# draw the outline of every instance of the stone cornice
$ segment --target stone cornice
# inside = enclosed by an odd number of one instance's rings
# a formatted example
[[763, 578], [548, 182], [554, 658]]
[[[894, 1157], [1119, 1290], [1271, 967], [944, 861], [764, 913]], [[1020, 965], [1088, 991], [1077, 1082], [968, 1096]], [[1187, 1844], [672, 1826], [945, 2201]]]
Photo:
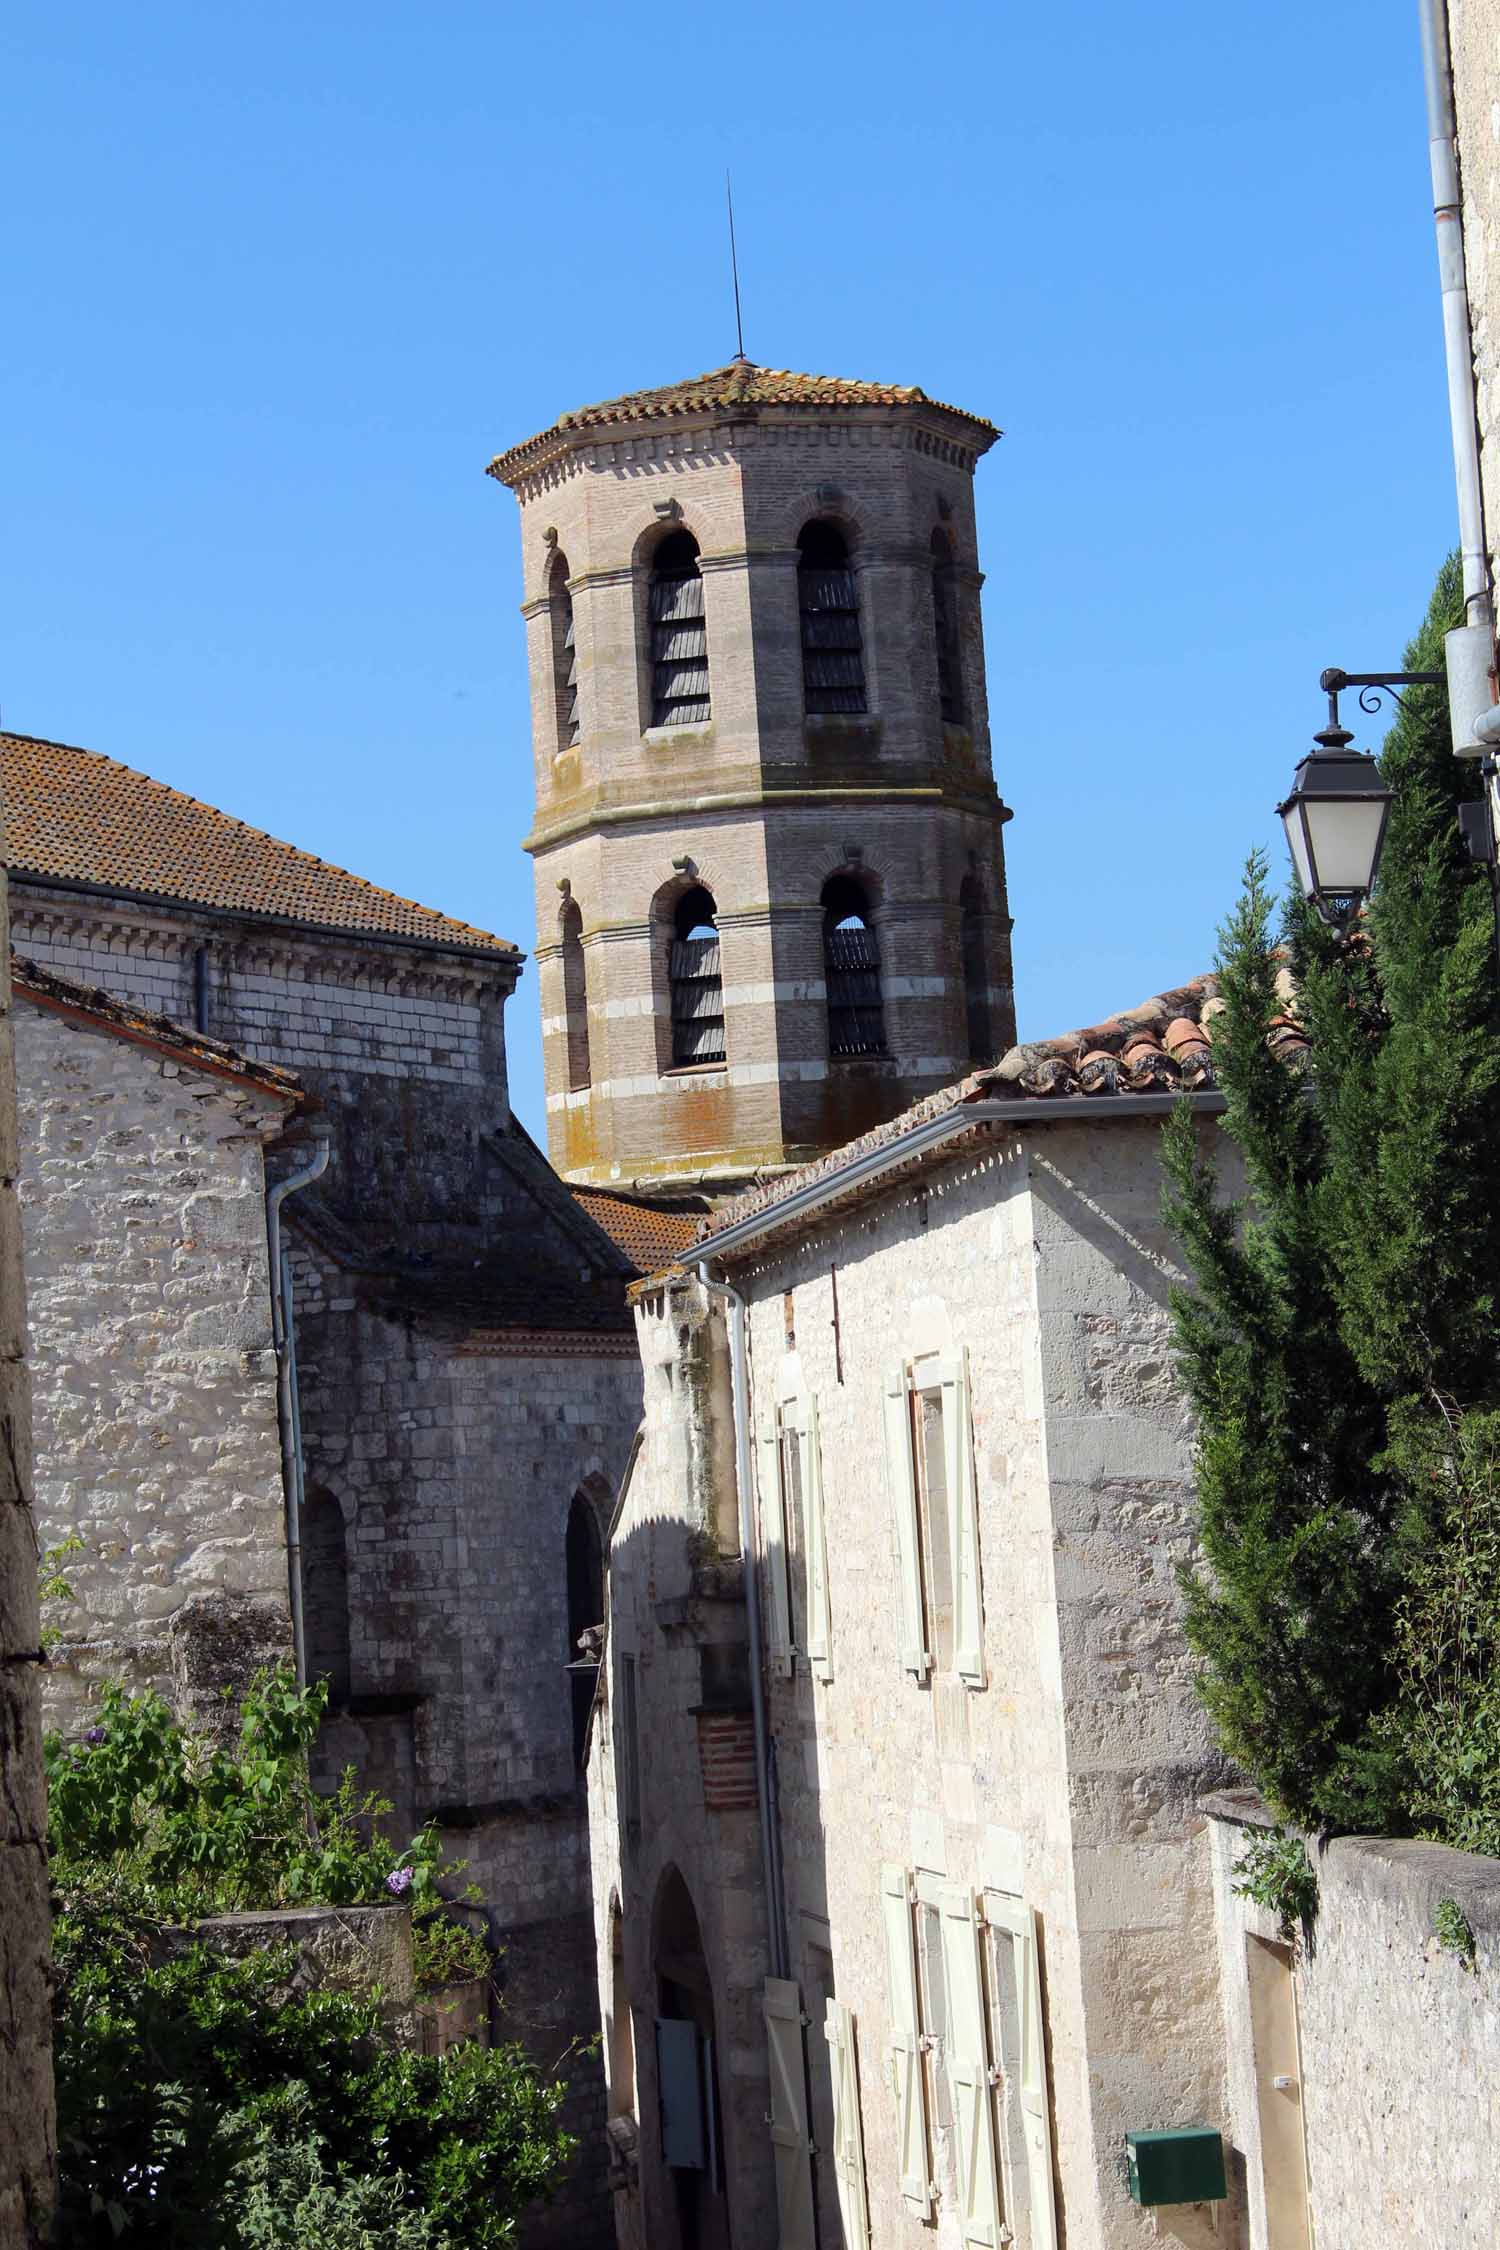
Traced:
[[639, 824], [668, 822], [684, 825], [730, 812], [838, 805], [942, 808], [1003, 822], [1011, 816], [991, 783], [976, 780], [972, 788], [961, 788], [950, 781], [905, 786], [879, 782], [734, 789], [603, 805], [596, 802], [551, 822], [538, 821], [521, 846], [534, 856], [584, 833]]

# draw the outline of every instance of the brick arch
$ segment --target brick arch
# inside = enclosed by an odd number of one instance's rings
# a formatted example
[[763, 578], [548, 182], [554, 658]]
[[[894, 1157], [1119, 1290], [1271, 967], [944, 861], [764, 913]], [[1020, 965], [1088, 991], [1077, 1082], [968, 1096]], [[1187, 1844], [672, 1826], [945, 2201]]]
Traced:
[[655, 553], [668, 537], [681, 533], [687, 533], [696, 543], [700, 556], [707, 551], [700, 535], [687, 514], [683, 512], [667, 518], [654, 518], [642, 527], [633, 544], [630, 556], [630, 568], [637, 576], [644, 577], [649, 575]]
[[678, 901], [690, 891], [701, 887], [711, 893], [717, 907], [722, 909], [723, 903], [713, 868], [694, 861], [696, 872], [675, 869], [653, 894], [648, 911], [648, 921], [654, 926], [670, 923]]
[[795, 551], [800, 532], [811, 522], [822, 521], [836, 525], [845, 534], [852, 559], [857, 560], [860, 548], [871, 536], [870, 524], [859, 503], [851, 496], [842, 492], [836, 502], [820, 501], [816, 487], [807, 487], [787, 503], [780, 519], [787, 546]]
[[833, 875], [850, 874], [865, 885], [872, 909], [878, 912], [888, 899], [889, 891], [887, 875], [878, 858], [862, 855], [858, 861], [849, 860], [841, 846], [827, 847], [813, 860], [813, 903], [820, 903], [823, 889]]

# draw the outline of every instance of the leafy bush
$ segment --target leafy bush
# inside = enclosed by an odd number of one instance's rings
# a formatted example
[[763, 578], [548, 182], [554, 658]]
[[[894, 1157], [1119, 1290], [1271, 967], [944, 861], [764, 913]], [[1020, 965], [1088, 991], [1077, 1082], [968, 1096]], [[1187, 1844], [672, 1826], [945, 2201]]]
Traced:
[[1466, 1968], [1474, 1969], [1476, 1957], [1476, 1941], [1472, 1926], [1455, 1899], [1446, 1897], [1439, 1900], [1435, 1912], [1435, 1933], [1442, 1948], [1455, 1954]]
[[60, 2239], [86, 2250], [127, 2239], [175, 2250], [498, 2250], [513, 2240], [517, 2214], [554, 2184], [572, 2144], [556, 2120], [563, 2089], [542, 2081], [520, 2048], [465, 2048], [438, 2059], [387, 2046], [377, 1996], [297, 1988], [295, 1949], [273, 1947], [233, 1960], [201, 1944], [173, 1951], [161, 1929], [226, 1910], [398, 1898], [420, 1905], [428, 1968], [469, 1967], [485, 1947], [441, 1913], [439, 1842], [431, 1827], [398, 1853], [381, 1834], [382, 1801], [357, 1794], [350, 1774], [328, 1800], [310, 1791], [305, 1760], [324, 1700], [278, 1672], [259, 1677], [245, 1698], [236, 1739], [217, 1745], [180, 1727], [158, 1697], [106, 1689], [97, 1722], [76, 1745], [51, 1740], [60, 2183]]
[[423, 1917], [415, 1923], [413, 1933], [413, 1967], [418, 1990], [428, 1992], [489, 1976], [491, 1952], [482, 1937], [455, 1919], [440, 1912]]
[[1279, 1827], [1252, 1836], [1235, 1864], [1232, 1888], [1235, 1895], [1247, 1897], [1276, 1915], [1279, 1935], [1284, 1943], [1295, 1944], [1299, 1938], [1310, 1946], [1319, 1903], [1318, 1877], [1302, 1840]]

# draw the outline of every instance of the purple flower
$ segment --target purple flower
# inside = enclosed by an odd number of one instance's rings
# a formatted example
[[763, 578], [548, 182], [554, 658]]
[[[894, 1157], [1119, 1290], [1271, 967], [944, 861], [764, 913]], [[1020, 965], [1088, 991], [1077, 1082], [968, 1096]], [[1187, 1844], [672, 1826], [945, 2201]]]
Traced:
[[394, 1896], [398, 1898], [405, 1896], [412, 1886], [413, 1878], [412, 1870], [407, 1867], [397, 1867], [386, 1878], [386, 1888]]
[[101, 1746], [106, 1739], [106, 1731], [102, 1726], [96, 1725], [87, 1729], [83, 1740], [91, 1748]]

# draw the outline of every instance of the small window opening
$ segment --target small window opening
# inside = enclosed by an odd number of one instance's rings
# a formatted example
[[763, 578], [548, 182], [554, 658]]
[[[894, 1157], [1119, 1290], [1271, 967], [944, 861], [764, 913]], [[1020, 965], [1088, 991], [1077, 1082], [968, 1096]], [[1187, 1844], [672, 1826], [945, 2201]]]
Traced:
[[582, 937], [582, 914], [576, 901], [570, 899], [561, 912], [563, 990], [567, 1051], [567, 1078], [570, 1092], [587, 1089], [591, 1083], [591, 1073], [587, 989], [587, 969]]
[[943, 723], [955, 726], [963, 725], [962, 669], [956, 580], [952, 547], [946, 532], [934, 530], [931, 541], [933, 560], [932, 593], [940, 710]]
[[952, 1671], [954, 1656], [954, 1574], [949, 1512], [942, 1390], [937, 1388], [911, 1392], [921, 1540], [921, 1562], [932, 1656], [935, 1670], [942, 1675]]
[[805, 705], [808, 714], [861, 714], [867, 708], [856, 583], [844, 534], [832, 523], [812, 522], [799, 535], [798, 585]]
[[711, 894], [699, 884], [677, 901], [669, 957], [673, 1067], [725, 1061], [726, 1052], [719, 935], [716, 924], [716, 906]]
[[619, 1704], [614, 1731], [617, 1795], [621, 1824], [627, 1848], [634, 1850], [641, 1840], [641, 1782], [639, 1752], [639, 1711], [637, 1658], [631, 1654], [620, 1659]]
[[664, 727], [708, 722], [711, 714], [704, 594], [697, 541], [686, 530], [669, 534], [655, 550], [649, 593], [652, 676], [652, 727]]
[[566, 556], [559, 552], [554, 558], [550, 573], [549, 607], [552, 633], [558, 752], [577, 746], [580, 738], [578, 679], [573, 602], [568, 583], [569, 571]]
[[830, 1053], [836, 1057], [884, 1053], [885, 1049], [880, 967], [876, 934], [871, 924], [865, 890], [855, 877], [836, 875], [823, 890], [825, 971]]
[[971, 1060], [978, 1063], [994, 1061], [983, 916], [983, 894], [976, 876], [965, 877], [960, 890], [961, 954], [966, 1009], [968, 1052]]
[[565, 1535], [565, 1561], [568, 1619], [568, 1657], [575, 1770], [583, 1772], [589, 1722], [597, 1680], [597, 1666], [582, 1643], [583, 1636], [602, 1626], [604, 1615], [604, 1579], [602, 1545], [597, 1518], [585, 1491], [577, 1491], [571, 1501]]

